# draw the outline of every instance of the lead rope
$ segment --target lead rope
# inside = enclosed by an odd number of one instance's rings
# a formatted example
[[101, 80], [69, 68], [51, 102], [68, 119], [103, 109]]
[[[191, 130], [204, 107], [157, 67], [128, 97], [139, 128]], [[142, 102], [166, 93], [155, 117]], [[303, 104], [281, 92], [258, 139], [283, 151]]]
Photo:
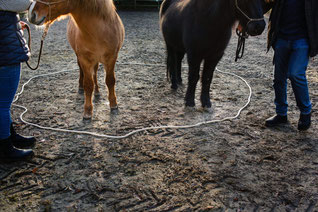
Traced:
[[[37, 64], [34, 68], [30, 65], [28, 61], [26, 61], [27, 66], [32, 70], [34, 70], [38, 69], [39, 66], [42, 53], [43, 46], [44, 40], [48, 33], [48, 28], [49, 30], [50, 23], [48, 23], [45, 27], [44, 31], [42, 35], [40, 47], [38, 58]], [[30, 27], [29, 25], [25, 23], [26, 28], [29, 36], [28, 37], [28, 46], [30, 50], [31, 53], [31, 32]]]
[[236, 48], [235, 62], [237, 62], [237, 60], [242, 58], [244, 54], [245, 46], [245, 42], [248, 37], [248, 35], [245, 30], [240, 31], [237, 27], [236, 32], [236, 33], [238, 37], [237, 50]]

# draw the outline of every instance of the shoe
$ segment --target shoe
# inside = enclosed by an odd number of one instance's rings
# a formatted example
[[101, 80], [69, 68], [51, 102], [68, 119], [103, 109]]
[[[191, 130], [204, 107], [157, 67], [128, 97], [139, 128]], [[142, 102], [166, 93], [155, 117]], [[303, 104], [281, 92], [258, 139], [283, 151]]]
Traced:
[[308, 130], [311, 124], [311, 113], [307, 114], [300, 114], [300, 116], [298, 124], [298, 130], [303, 131], [307, 130], [307, 128]]
[[32, 149], [25, 150], [19, 149], [14, 147], [11, 140], [11, 137], [10, 137], [6, 139], [0, 139], [0, 159], [3, 160], [11, 160], [9, 161], [21, 160], [26, 159], [33, 156], [34, 154]]
[[14, 147], [21, 149], [28, 149], [34, 147], [36, 140], [34, 137], [30, 136], [26, 137], [27, 136], [22, 136], [16, 133], [13, 127], [13, 125], [12, 123], [10, 127], [11, 139], [12, 143]]
[[273, 127], [278, 126], [278, 125], [287, 123], [288, 119], [287, 121], [287, 114], [286, 116], [278, 115], [278, 114], [270, 118], [268, 118], [265, 122], [265, 126], [269, 127]]

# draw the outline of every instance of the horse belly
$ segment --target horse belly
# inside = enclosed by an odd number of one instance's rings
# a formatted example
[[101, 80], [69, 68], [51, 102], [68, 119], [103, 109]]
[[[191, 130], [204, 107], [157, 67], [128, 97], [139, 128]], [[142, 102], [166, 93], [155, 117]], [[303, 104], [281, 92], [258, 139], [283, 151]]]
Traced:
[[[96, 50], [103, 49], [118, 51], [121, 47], [123, 43], [124, 37], [124, 27], [118, 15], [117, 15], [116, 19], [110, 24], [101, 19], [95, 18], [91, 18], [90, 22], [88, 23], [85, 22], [77, 23], [71, 15], [71, 17], [68, 23], [67, 30], [68, 38], [71, 45], [74, 50], [82, 48], [83, 44], [86, 48], [89, 48], [96, 52]], [[101, 55], [106, 53], [104, 51]]]

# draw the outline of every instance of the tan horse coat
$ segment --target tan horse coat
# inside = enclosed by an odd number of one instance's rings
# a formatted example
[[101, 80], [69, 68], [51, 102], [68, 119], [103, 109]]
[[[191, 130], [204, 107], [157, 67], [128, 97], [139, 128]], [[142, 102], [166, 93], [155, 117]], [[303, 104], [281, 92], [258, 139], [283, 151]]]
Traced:
[[84, 89], [85, 100], [84, 107], [84, 119], [91, 119], [93, 111], [92, 96], [94, 90], [96, 95], [100, 94], [97, 82], [97, 71], [99, 63], [103, 64], [105, 69], [106, 75], [105, 81], [108, 88], [108, 98], [110, 103], [110, 107], [113, 112], [117, 112], [117, 100], [115, 90], [115, 74], [114, 70], [119, 51], [123, 43], [124, 37], [124, 28], [120, 18], [117, 13], [112, 0], [64, 0], [57, 2], [49, 0], [43, 0], [35, 3], [30, 7], [29, 18], [32, 23], [38, 24], [49, 23], [64, 15], [70, 15], [70, 18], [67, 29], [67, 33], [69, 42], [76, 54], [80, 70], [79, 85], [80, 90]]

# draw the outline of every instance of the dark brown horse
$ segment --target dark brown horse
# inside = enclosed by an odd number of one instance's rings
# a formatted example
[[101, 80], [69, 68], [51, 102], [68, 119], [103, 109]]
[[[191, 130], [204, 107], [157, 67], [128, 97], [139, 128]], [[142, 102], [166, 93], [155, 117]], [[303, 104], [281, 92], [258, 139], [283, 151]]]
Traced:
[[185, 100], [185, 105], [191, 107], [195, 107], [195, 91], [197, 83], [200, 77], [200, 66], [203, 60], [204, 64], [201, 80], [202, 85], [201, 94], [201, 103], [203, 108], [211, 108], [210, 94], [209, 93], [214, 71], [217, 64], [222, 57], [231, 37], [232, 32], [232, 28], [237, 20], [240, 24], [249, 35], [254, 36], [261, 34], [265, 27], [265, 22], [263, 16], [262, 4], [261, 0], [165, 0], [161, 6], [160, 13], [160, 24], [166, 45], [167, 49], [167, 72], [172, 84], [171, 87], [177, 90], [178, 84], [182, 84], [181, 75], [181, 62], [186, 52], [189, 67], [188, 84]]

